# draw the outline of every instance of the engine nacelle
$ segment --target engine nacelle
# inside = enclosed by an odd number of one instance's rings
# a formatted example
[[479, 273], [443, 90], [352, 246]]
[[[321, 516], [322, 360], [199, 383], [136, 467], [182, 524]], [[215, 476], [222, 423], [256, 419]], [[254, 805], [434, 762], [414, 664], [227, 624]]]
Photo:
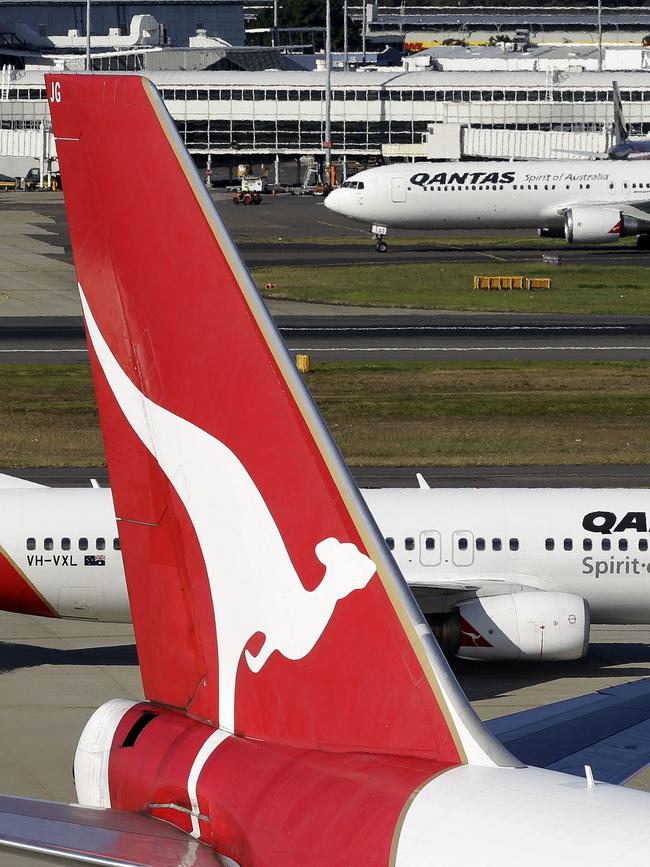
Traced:
[[109, 788], [109, 764], [115, 733], [124, 716], [135, 706], [143, 703], [122, 699], [113, 699], [100, 706], [91, 716], [83, 730], [76, 751], [74, 761], [74, 781], [79, 805], [102, 808], [112, 807]]
[[639, 230], [638, 221], [631, 217], [624, 215], [617, 208], [599, 207], [575, 207], [568, 209], [565, 213], [564, 236], [569, 243], [607, 243], [617, 241], [623, 236], [636, 235]]
[[530, 591], [503, 595], [478, 597], [459, 605], [460, 627], [459, 657], [468, 659], [495, 660], [550, 661], [581, 659], [587, 652], [589, 639], [590, 615], [587, 601], [576, 595], [558, 592]]

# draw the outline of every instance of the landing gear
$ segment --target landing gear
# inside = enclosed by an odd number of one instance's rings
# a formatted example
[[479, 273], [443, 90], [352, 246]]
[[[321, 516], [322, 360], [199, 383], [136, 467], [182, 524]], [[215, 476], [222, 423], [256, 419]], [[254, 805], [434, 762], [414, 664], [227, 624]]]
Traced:
[[641, 234], [637, 236], [636, 243], [638, 250], [650, 250], [650, 234]]
[[387, 229], [385, 226], [377, 225], [372, 225], [372, 235], [376, 242], [376, 249], [378, 253], [383, 253], [387, 252], [388, 248], [386, 241]]

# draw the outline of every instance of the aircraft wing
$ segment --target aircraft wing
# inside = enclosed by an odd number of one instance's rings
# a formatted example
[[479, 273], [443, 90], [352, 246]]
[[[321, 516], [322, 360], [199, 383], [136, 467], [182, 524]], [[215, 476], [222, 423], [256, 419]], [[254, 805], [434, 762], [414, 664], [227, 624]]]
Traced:
[[514, 580], [512, 575], [507, 581], [497, 576], [484, 576], [472, 574], [467, 580], [462, 580], [457, 577], [447, 579], [443, 576], [438, 576], [435, 581], [427, 579], [421, 581], [413, 578], [408, 581], [411, 590], [416, 598], [423, 595], [429, 596], [459, 593], [476, 593], [480, 591], [482, 595], [497, 595], [528, 590], [540, 590], [539, 586], [530, 581], [530, 576], [522, 576], [522, 581]]
[[111, 809], [93, 809], [57, 802], [7, 796], [0, 796], [0, 848], [10, 849], [18, 855], [34, 855], [111, 867], [217, 867], [225, 863], [212, 850], [167, 823], [149, 816]]
[[526, 764], [585, 777], [584, 765], [591, 766], [595, 779], [605, 782], [619, 784], [625, 782], [650, 763], [650, 677], [620, 686], [605, 688], [594, 693], [491, 720], [486, 723], [491, 732], [518, 758]]

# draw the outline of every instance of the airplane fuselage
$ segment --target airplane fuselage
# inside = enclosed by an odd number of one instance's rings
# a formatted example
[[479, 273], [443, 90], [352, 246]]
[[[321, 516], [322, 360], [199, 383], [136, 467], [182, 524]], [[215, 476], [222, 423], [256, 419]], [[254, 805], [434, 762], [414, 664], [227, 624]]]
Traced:
[[[362, 492], [398, 564], [426, 613], [449, 611], [470, 594], [458, 589], [458, 582], [480, 581], [482, 595], [507, 593], [519, 588], [574, 594], [588, 600], [592, 622], [621, 623], [650, 623], [650, 516], [648, 491], [619, 489], [377, 489]], [[0, 511], [2, 515], [0, 608], [37, 614], [115, 622], [129, 622], [130, 613], [110, 489], [35, 489], [2, 490]], [[449, 593], [439, 592], [448, 582]]]
[[[556, 161], [533, 162], [428, 162], [393, 164], [363, 171], [355, 175], [328, 196], [325, 203], [328, 208], [349, 218], [390, 228], [417, 229], [491, 229], [530, 228], [563, 230], [567, 210], [578, 207], [618, 210], [637, 220], [642, 220], [650, 203], [650, 169], [642, 162], [620, 162]], [[614, 226], [606, 226], [604, 233], [608, 234]]]

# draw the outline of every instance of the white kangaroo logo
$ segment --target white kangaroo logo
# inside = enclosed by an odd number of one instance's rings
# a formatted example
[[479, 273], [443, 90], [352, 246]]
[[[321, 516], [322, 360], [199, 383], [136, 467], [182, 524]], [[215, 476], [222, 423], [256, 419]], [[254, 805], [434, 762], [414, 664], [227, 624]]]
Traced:
[[234, 453], [209, 433], [149, 400], [140, 392], [121, 368], [101, 334], [79, 286], [89, 336], [111, 390], [133, 430], [160, 465], [187, 510], [201, 546], [210, 585], [217, 633], [219, 668], [219, 727], [234, 733], [236, 673], [243, 650], [254, 635], [262, 632], [265, 640], [256, 655], [246, 651], [245, 658], [252, 672], [258, 673], [275, 650], [295, 661], [309, 654], [324, 631], [338, 601], [367, 585], [376, 570], [375, 564], [353, 544], [326, 537], [315, 546], [315, 555], [325, 567], [325, 575], [316, 589], [307, 592], [295, 570], [273, 517], [249, 474]]

